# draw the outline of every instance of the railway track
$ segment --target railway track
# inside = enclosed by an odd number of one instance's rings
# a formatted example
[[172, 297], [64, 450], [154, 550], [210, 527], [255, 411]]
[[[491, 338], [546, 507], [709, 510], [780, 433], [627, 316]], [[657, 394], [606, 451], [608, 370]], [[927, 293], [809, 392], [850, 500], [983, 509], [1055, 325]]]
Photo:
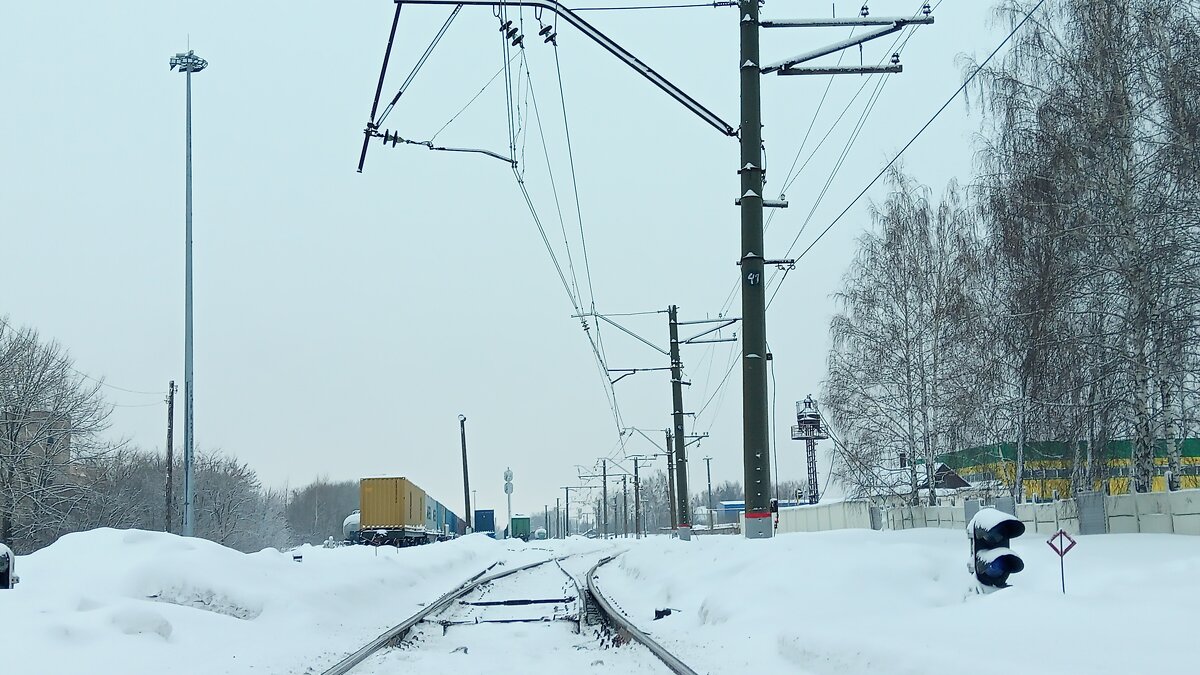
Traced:
[[324, 675], [367, 675], [402, 672], [469, 674], [477, 672], [519, 673], [605, 673], [698, 675], [693, 670], [631, 623], [595, 586], [598, 570], [616, 556], [595, 554], [556, 557], [497, 572], [494, 566], [479, 573], [325, 671]]

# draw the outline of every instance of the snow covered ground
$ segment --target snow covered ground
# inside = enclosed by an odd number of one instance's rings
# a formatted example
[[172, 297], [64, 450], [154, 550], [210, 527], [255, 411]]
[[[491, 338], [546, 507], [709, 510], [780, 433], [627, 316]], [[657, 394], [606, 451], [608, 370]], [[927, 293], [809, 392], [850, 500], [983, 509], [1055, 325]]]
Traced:
[[[952, 530], [920, 529], [897, 532], [855, 530], [783, 535], [767, 541], [748, 541], [738, 537], [700, 537], [689, 543], [663, 539], [647, 540], [601, 570], [598, 585], [642, 628], [698, 671], [716, 674], [758, 672], [863, 675], [931, 675], [936, 673], [1109, 674], [1195, 672], [1195, 618], [1200, 610], [1200, 537], [1143, 534], [1081, 537], [1066, 559], [1067, 595], [1061, 594], [1058, 559], [1041, 536], [1030, 533], [1013, 542], [1027, 569], [1009, 579], [1013, 587], [987, 595], [971, 594], [966, 533]], [[655, 608], [679, 610], [664, 619], [652, 621]]]
[[[1136, 535], [1083, 536], [1067, 559], [1067, 596], [1060, 593], [1057, 558], [1040, 537], [1030, 533], [1013, 543], [1028, 567], [1011, 579], [1015, 587], [988, 595], [970, 594], [966, 535], [958, 531], [929, 529], [898, 532], [846, 531], [785, 535], [764, 542], [729, 536], [699, 537], [688, 543], [657, 537], [642, 541], [497, 542], [481, 536], [412, 549], [302, 548], [303, 563], [273, 549], [247, 555], [208, 542], [149, 532], [105, 530], [69, 535], [50, 547], [16, 561], [22, 583], [13, 591], [0, 591], [0, 673], [127, 675], [247, 673], [318, 673], [494, 561], [513, 566], [555, 555], [629, 549], [600, 572], [600, 587], [646, 630], [701, 672], [726, 674], [756, 671], [794, 674], [1086, 673], [1090, 675], [1193, 672], [1193, 625], [1200, 602], [1200, 537]], [[524, 643], [547, 648], [526, 650], [536, 661], [493, 661], [493, 673], [518, 663], [549, 672], [637, 672], [629, 655], [613, 653], [584, 661], [569, 637], [551, 646], [554, 631], [530, 625]], [[652, 621], [654, 608], [679, 610], [663, 620]], [[582, 574], [586, 555], [567, 565], [572, 574]]]
[[[403, 549], [348, 547], [333, 549], [303, 547], [287, 554], [271, 549], [246, 555], [204, 540], [144, 531], [103, 529], [66, 536], [48, 548], [16, 560], [21, 583], [12, 591], [0, 591], [0, 673], [52, 675], [271, 673], [318, 673], [493, 562], [516, 565], [547, 557], [549, 553], [533, 544], [501, 543], [479, 535], [439, 544]], [[596, 548], [585, 539], [567, 543], [566, 548]], [[304, 559], [294, 563], [293, 552]]]

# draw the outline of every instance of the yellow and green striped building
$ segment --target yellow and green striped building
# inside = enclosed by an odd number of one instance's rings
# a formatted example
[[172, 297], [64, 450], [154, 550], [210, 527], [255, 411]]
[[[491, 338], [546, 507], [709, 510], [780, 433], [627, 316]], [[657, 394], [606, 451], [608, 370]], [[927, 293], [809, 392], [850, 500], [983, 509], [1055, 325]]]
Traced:
[[[1069, 496], [1071, 491], [1071, 475], [1074, 455], [1069, 443], [1058, 441], [1040, 441], [1026, 443], [1023, 493], [1031, 498], [1046, 499]], [[1015, 480], [1016, 462], [1016, 443], [1001, 443], [992, 445], [970, 448], [940, 455], [938, 461], [945, 464], [966, 480], [974, 484], [996, 481], [1011, 488]], [[1131, 439], [1109, 441], [1106, 454], [1107, 493], [1120, 494], [1129, 492], [1132, 445]], [[1178, 440], [1182, 458], [1181, 489], [1200, 488], [1200, 438], [1188, 438]], [[1164, 443], [1158, 442], [1155, 446], [1155, 475], [1153, 479], [1153, 491], [1166, 491], [1167, 456]], [[1098, 480], [1092, 489], [1105, 491], [1105, 480]]]

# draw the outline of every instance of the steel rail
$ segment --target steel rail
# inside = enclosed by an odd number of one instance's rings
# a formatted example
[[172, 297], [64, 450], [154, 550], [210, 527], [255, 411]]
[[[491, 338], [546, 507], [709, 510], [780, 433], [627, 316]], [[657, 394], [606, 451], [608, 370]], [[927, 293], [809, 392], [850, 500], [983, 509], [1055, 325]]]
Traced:
[[468, 579], [455, 588], [428, 605], [323, 672], [322, 675], [345, 675], [379, 650], [404, 638], [405, 634], [429, 615], [446, 608], [457, 599], [486, 583], [535, 567], [560, 560], [556, 557], [524, 565], [488, 575], [488, 571], [495, 567], [496, 563]]
[[631, 622], [627, 617], [613, 607], [611, 603], [599, 590], [595, 583], [596, 573], [599, 568], [618, 557], [614, 555], [603, 558], [587, 573], [587, 586], [591, 595], [596, 601], [600, 609], [616, 626], [645, 647], [669, 668], [674, 673], [678, 675], [700, 675]]

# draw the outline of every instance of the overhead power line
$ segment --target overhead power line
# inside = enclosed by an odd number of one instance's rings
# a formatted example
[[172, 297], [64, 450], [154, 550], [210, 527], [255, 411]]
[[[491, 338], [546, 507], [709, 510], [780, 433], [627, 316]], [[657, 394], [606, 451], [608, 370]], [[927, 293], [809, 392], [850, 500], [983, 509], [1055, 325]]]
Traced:
[[[904, 145], [857, 194], [822, 231], [797, 257], [797, 261], [801, 259], [835, 226], [922, 135], [963, 91], [970, 85], [977, 76], [1008, 43], [1047, 0], [1039, 0], [1025, 15], [983, 61], [979, 63], [962, 83]], [[787, 276], [785, 272], [767, 302], [770, 306]], [[799, 238], [799, 233], [789, 247], [785, 256], [790, 255]]]

